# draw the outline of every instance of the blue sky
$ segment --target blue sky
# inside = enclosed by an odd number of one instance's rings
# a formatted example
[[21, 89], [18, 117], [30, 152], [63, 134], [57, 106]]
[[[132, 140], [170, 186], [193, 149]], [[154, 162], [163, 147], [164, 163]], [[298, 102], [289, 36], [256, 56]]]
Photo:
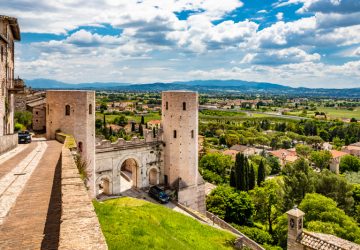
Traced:
[[26, 0], [0, 1], [1, 14], [17, 17], [22, 31], [22, 41], [16, 44], [16, 74], [26, 79], [49, 78], [71, 83], [90, 82], [130, 82], [134, 83], [157, 82], [165, 82], [200, 79], [235, 79], [272, 82], [297, 87], [360, 87], [360, 0], [354, 0], [170, 0], [42, 0], [32, 1]]

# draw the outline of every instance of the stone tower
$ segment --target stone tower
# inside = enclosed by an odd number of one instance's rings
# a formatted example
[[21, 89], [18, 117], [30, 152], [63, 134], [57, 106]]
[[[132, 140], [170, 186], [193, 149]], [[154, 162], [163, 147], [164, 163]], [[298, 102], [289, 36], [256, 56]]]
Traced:
[[47, 139], [55, 139], [56, 131], [60, 131], [67, 134], [73, 135], [76, 141], [78, 148], [79, 153], [80, 151], [82, 158], [87, 162], [87, 170], [89, 179], [87, 184], [95, 197], [94, 183], [95, 169], [95, 92], [93, 91], [56, 90], [46, 91], [46, 129]]
[[296, 241], [301, 235], [303, 231], [303, 220], [305, 213], [300, 210], [296, 207], [286, 212], [286, 213], [288, 217], [288, 230], [287, 245], [287, 249], [300, 250], [304, 249], [303, 245], [302, 245]]
[[196, 92], [184, 91], [167, 91], [162, 93], [162, 121], [164, 148], [164, 183], [178, 191], [178, 201], [183, 204], [199, 211], [205, 212], [204, 191], [204, 183], [198, 171], [198, 95]]

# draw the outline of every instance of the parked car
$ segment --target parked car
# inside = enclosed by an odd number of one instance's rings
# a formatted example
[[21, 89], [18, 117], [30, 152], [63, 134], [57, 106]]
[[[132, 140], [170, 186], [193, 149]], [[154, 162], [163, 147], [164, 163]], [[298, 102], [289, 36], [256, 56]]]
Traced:
[[152, 186], [151, 188], [150, 186], [149, 194], [150, 196], [159, 201], [162, 203], [168, 203], [169, 201], [169, 197], [165, 192], [164, 190], [157, 186]]
[[21, 143], [31, 143], [31, 135], [29, 131], [20, 131], [18, 134], [18, 141], [19, 145]]

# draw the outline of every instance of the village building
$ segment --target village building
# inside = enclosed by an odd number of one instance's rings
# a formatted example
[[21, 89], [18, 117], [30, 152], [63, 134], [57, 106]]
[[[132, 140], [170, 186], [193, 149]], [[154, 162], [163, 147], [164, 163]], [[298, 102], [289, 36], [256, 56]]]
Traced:
[[286, 165], [287, 163], [291, 163], [295, 162], [298, 158], [296, 151], [293, 149], [278, 149], [280, 150], [270, 151], [269, 150], [269, 154], [279, 159], [280, 164], [282, 167]]
[[360, 246], [357, 244], [329, 234], [319, 233], [306, 231], [303, 227], [305, 213], [296, 207], [286, 212], [288, 219], [288, 228], [287, 245], [287, 249], [296, 250], [311, 250], [315, 249], [330, 250], [351, 250], [360, 249]]
[[340, 151], [334, 150], [330, 150], [331, 156], [332, 156], [330, 164], [330, 170], [337, 174], [339, 174], [339, 169], [341, 158], [346, 155], [348, 155], [348, 153]]
[[16, 146], [17, 144], [17, 135], [14, 135], [14, 113], [15, 109], [14, 100], [14, 94], [18, 91], [22, 91], [24, 86], [17, 86], [15, 83], [14, 71], [15, 63], [14, 65], [15, 51], [15, 42], [20, 40], [20, 28], [17, 19], [12, 17], [0, 15], [0, 86], [0, 153], [4, 152]]
[[237, 153], [241, 153], [248, 157], [252, 155], [259, 155], [262, 151], [261, 149], [253, 148], [255, 147], [250, 147], [243, 145], [236, 144], [238, 145], [234, 145], [229, 149], [232, 150], [237, 151]]
[[344, 146], [342, 149], [342, 151], [352, 155], [355, 156], [360, 157], [360, 142], [356, 142], [358, 143], [354, 143], [347, 146]]

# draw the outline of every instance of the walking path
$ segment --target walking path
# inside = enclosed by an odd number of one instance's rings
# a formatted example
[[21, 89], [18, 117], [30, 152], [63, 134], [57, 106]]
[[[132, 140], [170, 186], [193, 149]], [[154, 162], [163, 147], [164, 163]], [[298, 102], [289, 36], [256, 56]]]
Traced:
[[61, 212], [61, 170], [58, 162], [60, 157], [62, 145], [55, 141], [39, 141], [33, 143], [9, 159], [0, 163], [0, 249], [57, 249], [59, 237], [60, 220]]

